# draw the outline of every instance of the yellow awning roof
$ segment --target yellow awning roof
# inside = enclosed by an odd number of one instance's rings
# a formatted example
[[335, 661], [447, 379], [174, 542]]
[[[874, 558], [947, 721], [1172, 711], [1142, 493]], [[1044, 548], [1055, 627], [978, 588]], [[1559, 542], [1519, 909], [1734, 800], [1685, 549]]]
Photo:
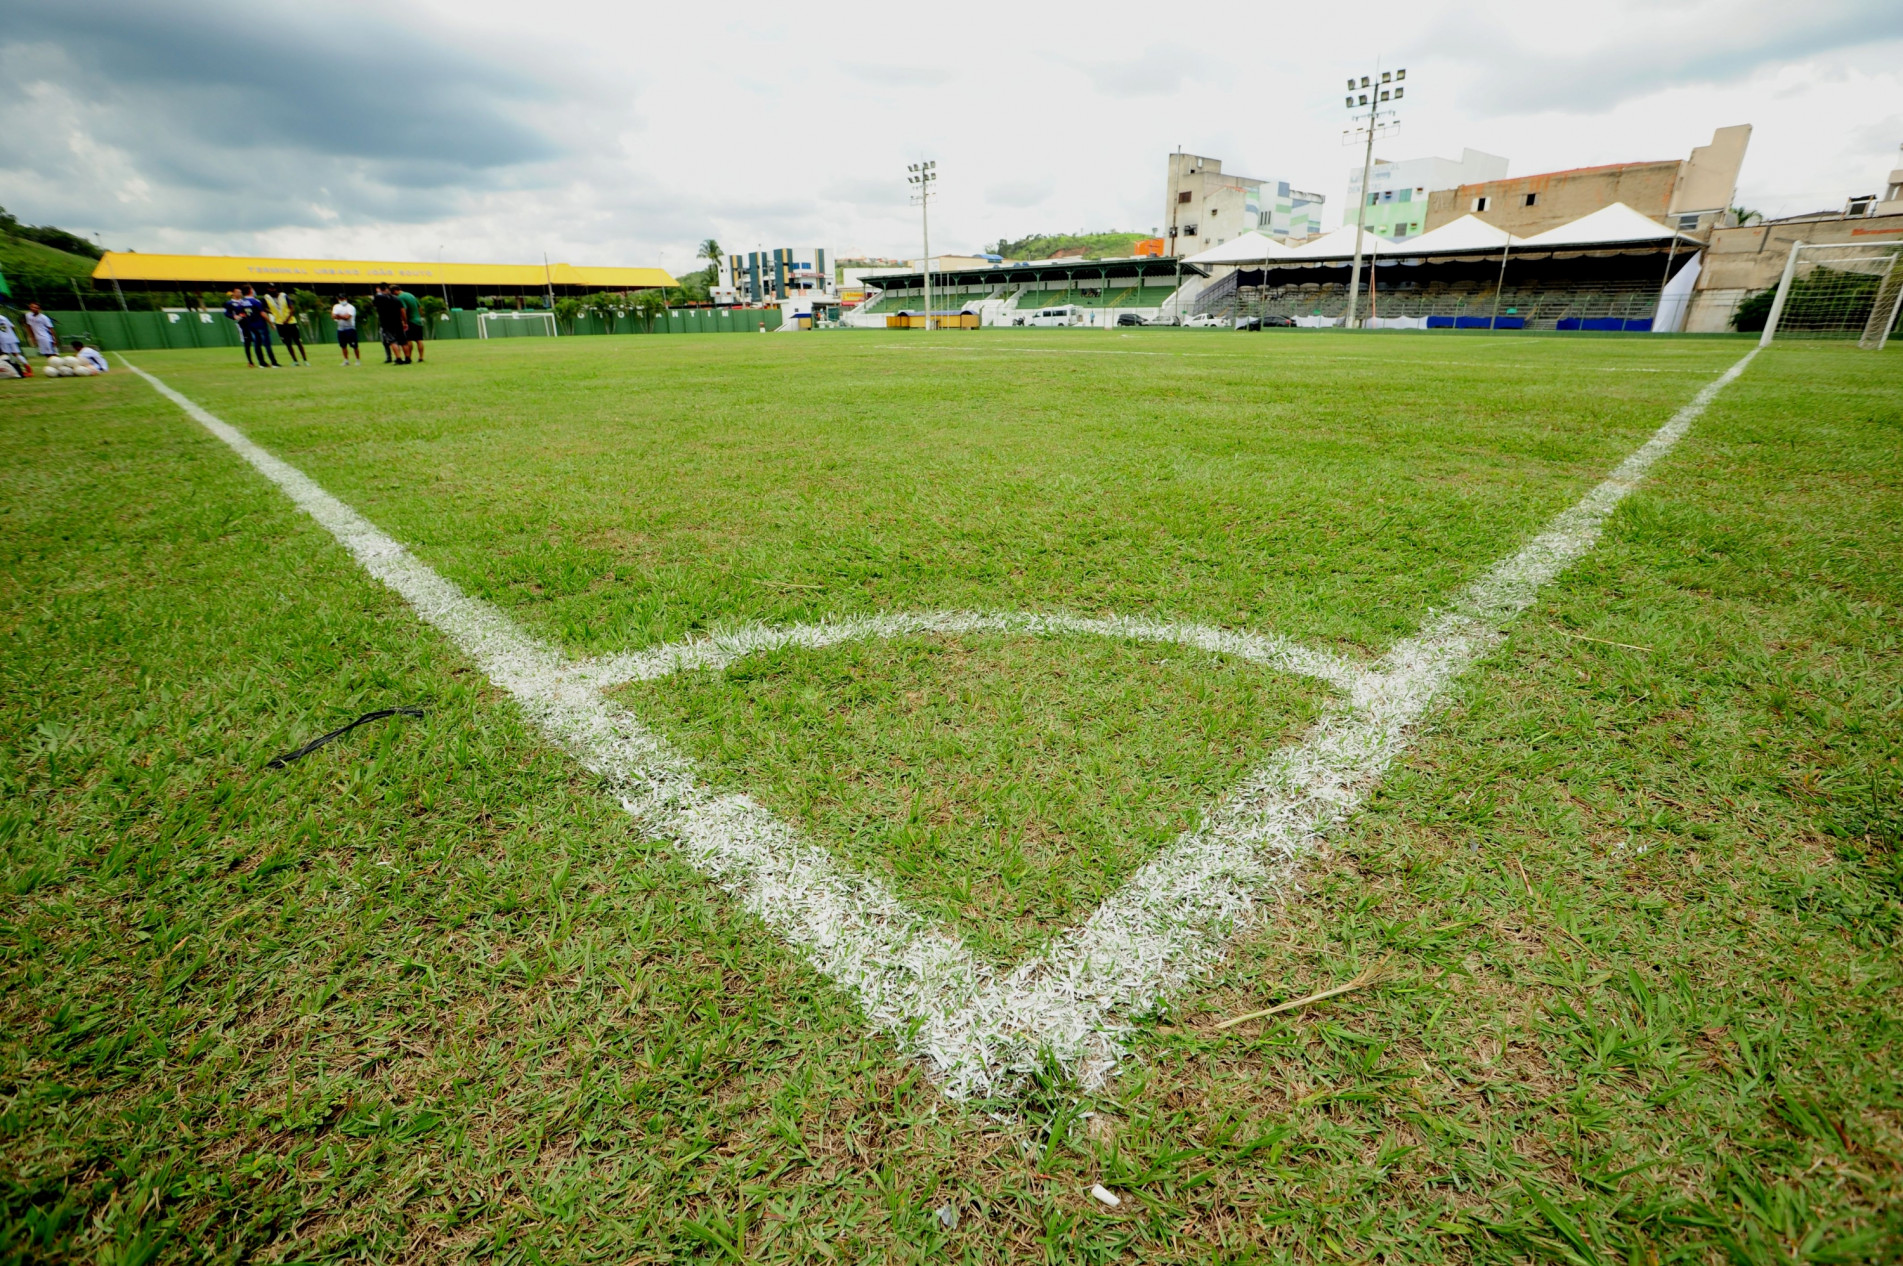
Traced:
[[284, 283], [329, 285], [398, 282], [410, 285], [488, 286], [530, 288], [547, 285], [618, 290], [675, 286], [676, 280], [660, 268], [574, 266], [564, 263], [515, 265], [233, 257], [107, 252], [92, 273], [96, 281], [234, 284]]

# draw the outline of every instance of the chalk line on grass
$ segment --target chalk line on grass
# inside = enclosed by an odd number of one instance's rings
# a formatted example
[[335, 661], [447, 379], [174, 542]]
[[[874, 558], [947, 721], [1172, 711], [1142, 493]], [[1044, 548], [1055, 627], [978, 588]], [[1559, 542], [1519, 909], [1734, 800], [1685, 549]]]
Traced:
[[[871, 1023], [928, 1064], [947, 1094], [958, 1097], [1009, 1095], [1044, 1058], [1053, 1058], [1086, 1086], [1099, 1084], [1121, 1058], [1132, 1022], [1211, 967], [1236, 935], [1254, 925], [1316, 839], [1360, 805], [1434, 699], [1503, 637], [1502, 626], [1532, 603], [1540, 588], [1595, 545], [1607, 517], [1756, 354], [1755, 348], [1696, 395], [1587, 495], [1459, 594], [1451, 607], [1366, 669], [1274, 637], [1143, 619], [943, 612], [859, 618], [777, 629], [759, 626], [593, 662], [576, 661], [525, 633], [496, 608], [468, 596], [309, 478], [136, 365], [127, 366], [235, 451], [331, 533], [361, 564], [479, 664], [551, 738], [603, 778], [642, 825], [674, 841], [689, 864], [720, 884], [809, 962], [852, 994]], [[1301, 741], [1276, 751], [1176, 841], [1141, 867], [1086, 920], [1016, 967], [1001, 968], [972, 953], [954, 932], [912, 910], [880, 881], [842, 865], [747, 796], [718, 794], [701, 783], [689, 761], [602, 692], [612, 684], [716, 665], [778, 646], [827, 646], [851, 638], [971, 631], [1112, 636], [1176, 642], [1318, 677], [1336, 686], [1341, 696]]]

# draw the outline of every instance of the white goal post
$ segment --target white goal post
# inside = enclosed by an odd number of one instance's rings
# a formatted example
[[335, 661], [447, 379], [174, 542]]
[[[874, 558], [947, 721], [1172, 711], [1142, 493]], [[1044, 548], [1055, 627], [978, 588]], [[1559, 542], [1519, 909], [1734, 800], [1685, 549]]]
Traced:
[[[491, 338], [490, 322], [507, 323], [507, 331], [502, 337], [538, 336], [557, 337], [559, 333], [554, 313], [545, 311], [486, 311], [478, 314], [477, 320], [479, 339]], [[514, 327], [525, 321], [539, 326], [545, 323], [545, 329], [534, 328], [519, 330]]]
[[1878, 244], [1797, 244], [1792, 247], [1765, 321], [1759, 346], [1769, 346], [1775, 338], [1855, 338], [1862, 349], [1882, 350], [1903, 309], [1903, 243]]

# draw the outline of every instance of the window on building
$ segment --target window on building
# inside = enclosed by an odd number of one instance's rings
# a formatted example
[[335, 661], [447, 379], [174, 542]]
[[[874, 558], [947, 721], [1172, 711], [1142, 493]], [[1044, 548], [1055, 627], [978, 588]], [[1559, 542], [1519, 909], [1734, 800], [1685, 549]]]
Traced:
[[1182, 236], [1197, 236], [1197, 227], [1192, 224], [1183, 227]]
[[1533, 207], [1537, 205], [1538, 198], [1538, 194], [1530, 192], [1524, 195], [1523, 206], [1528, 207]]
[[1179, 204], [1186, 204], [1192, 202], [1192, 191], [1184, 190], [1179, 192], [1178, 197]]
[[1489, 211], [1490, 203], [1490, 198], [1485, 196], [1473, 198], [1472, 211], [1477, 213]]

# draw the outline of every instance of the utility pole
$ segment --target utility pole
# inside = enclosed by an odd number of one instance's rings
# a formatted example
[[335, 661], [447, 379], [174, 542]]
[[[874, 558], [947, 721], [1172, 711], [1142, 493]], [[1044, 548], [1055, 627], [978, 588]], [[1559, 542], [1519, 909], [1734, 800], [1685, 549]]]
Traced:
[[[1362, 238], [1369, 198], [1373, 143], [1377, 136], [1386, 134], [1398, 125], [1395, 107], [1390, 102], [1398, 102], [1404, 95], [1405, 69], [1348, 78], [1346, 104], [1355, 122], [1344, 134], [1344, 144], [1350, 144], [1365, 132], [1364, 163], [1355, 223], [1356, 232], [1347, 311], [1343, 328], [1355, 328], [1359, 298]], [[1373, 288], [1373, 265], [1370, 261], [1370, 292]]]
[[921, 208], [923, 243], [922, 267], [926, 328], [928, 332], [935, 328], [931, 296], [929, 236], [929, 203], [934, 192], [932, 185], [937, 179], [934, 160], [908, 165], [908, 181], [915, 189], [911, 199]]

